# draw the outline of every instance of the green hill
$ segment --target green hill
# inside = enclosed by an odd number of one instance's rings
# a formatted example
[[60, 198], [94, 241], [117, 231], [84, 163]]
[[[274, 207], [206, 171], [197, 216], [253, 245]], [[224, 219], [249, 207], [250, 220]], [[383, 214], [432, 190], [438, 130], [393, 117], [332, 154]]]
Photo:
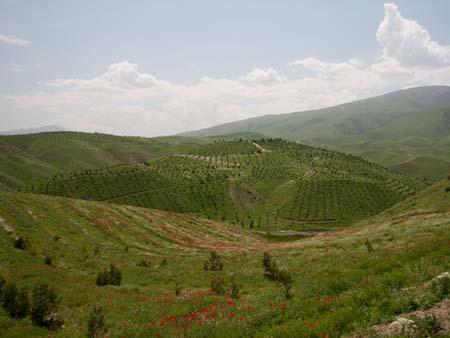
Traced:
[[[38, 283], [47, 283], [54, 287], [61, 301], [59, 311], [65, 322], [61, 329], [52, 331], [34, 326], [29, 318], [13, 319], [0, 307], [0, 335], [7, 337], [78, 337], [86, 335], [89, 312], [96, 306], [103, 306], [109, 337], [151, 337], [182, 336], [187, 337], [323, 337], [348, 336], [363, 332], [377, 324], [390, 323], [397, 315], [405, 316], [408, 312], [432, 308], [445, 297], [424, 286], [435, 276], [450, 270], [448, 236], [450, 229], [450, 181], [446, 180], [421, 192], [368, 221], [340, 230], [291, 243], [266, 243], [247, 232], [212, 221], [187, 215], [114, 204], [21, 193], [0, 193], [0, 275], [29, 292]], [[263, 251], [268, 251], [293, 278], [292, 298], [286, 301], [280, 284], [265, 278], [261, 263]], [[95, 282], [98, 272], [114, 263], [122, 272], [121, 286], [96, 286]], [[204, 271], [203, 264], [212, 248], [217, 250], [224, 264], [224, 271]], [[219, 295], [210, 290], [212, 279], [224, 278], [226, 295]], [[25, 250], [15, 249], [13, 243], [16, 236], [25, 236], [30, 246]], [[230, 293], [232, 279], [239, 287], [240, 299], [232, 299]], [[45, 257], [52, 257], [52, 265], [44, 264]], [[368, 239], [371, 244], [371, 252], [367, 248]]]
[[143, 162], [150, 159], [156, 158], [173, 151], [178, 151], [195, 143], [205, 143], [209, 140], [180, 137], [163, 137], [159, 138], [125, 137], [94, 133], [64, 132], [52, 132], [27, 135], [0, 136], [0, 190], [8, 190], [15, 189], [25, 183], [40, 177], [45, 177], [71, 170], [96, 169], [118, 164]]
[[254, 143], [250, 141], [217, 141], [203, 145], [192, 146], [190, 151], [172, 154], [145, 164], [118, 166], [95, 170], [88, 170], [56, 175], [50, 179], [41, 179], [23, 187], [22, 191], [131, 205], [194, 214], [255, 229], [262, 228], [268, 217], [271, 227], [298, 229], [321, 226], [338, 226], [357, 221], [377, 213], [415, 193], [425, 186], [422, 182], [399, 174], [354, 156], [280, 140], [267, 139]]
[[[429, 167], [411, 172], [414, 174], [431, 179], [444, 178], [442, 167], [446, 168], [445, 173], [450, 170], [449, 136], [450, 132], [450, 86], [432, 86], [407, 89], [376, 97], [318, 110], [258, 117], [217, 126], [197, 131], [185, 133], [182, 135], [202, 136], [222, 135], [249, 132], [259, 133], [269, 137], [280, 137], [314, 145], [324, 146], [343, 151], [347, 151], [383, 165], [394, 166], [411, 161], [425, 155], [440, 163], [436, 171]], [[388, 162], [383, 161], [389, 156], [396, 157]]]

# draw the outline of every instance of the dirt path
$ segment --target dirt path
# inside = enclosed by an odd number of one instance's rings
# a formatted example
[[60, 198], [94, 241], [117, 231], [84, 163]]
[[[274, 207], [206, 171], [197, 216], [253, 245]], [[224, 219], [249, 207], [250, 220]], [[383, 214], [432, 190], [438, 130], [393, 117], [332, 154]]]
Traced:
[[272, 152], [271, 150], [267, 150], [262, 147], [256, 143], [254, 141], [253, 144], [254, 145], [260, 150], [263, 152]]
[[0, 227], [3, 227], [5, 231], [9, 233], [14, 232], [14, 230], [0, 215]]

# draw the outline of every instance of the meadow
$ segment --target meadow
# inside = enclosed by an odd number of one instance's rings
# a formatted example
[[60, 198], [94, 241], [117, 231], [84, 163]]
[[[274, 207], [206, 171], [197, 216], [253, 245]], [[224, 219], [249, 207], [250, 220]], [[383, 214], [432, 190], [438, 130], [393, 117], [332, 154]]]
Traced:
[[[33, 336], [78, 337], [86, 334], [89, 314], [94, 307], [102, 306], [108, 337], [287, 337], [334, 337], [376, 334], [375, 325], [388, 323], [412, 311], [431, 309], [440, 304], [449, 294], [437, 293], [430, 285], [431, 280], [450, 269], [450, 180], [445, 180], [413, 196], [378, 215], [349, 227], [293, 242], [273, 243], [238, 227], [190, 215], [123, 205], [21, 193], [4, 193], [0, 195], [1, 235], [0, 253], [1, 265], [0, 274], [7, 280], [26, 290], [31, 290], [36, 283], [45, 282], [54, 287], [61, 300], [59, 311], [65, 323], [60, 329], [53, 331], [34, 326], [29, 318], [13, 319], [0, 309], [0, 331], [3, 336], [12, 337]], [[292, 298], [286, 299], [283, 285], [266, 277], [262, 262], [265, 251], [292, 277]], [[118, 286], [96, 286], [96, 278], [99, 272], [113, 263], [122, 273], [122, 283]], [[224, 270], [214, 271], [204, 270], [212, 249], [219, 254]], [[31, 245], [25, 250], [14, 248], [14, 239], [19, 236], [25, 236]], [[217, 286], [217, 279], [223, 279], [223, 294]], [[52, 257], [52, 265], [45, 264], [45, 257]]]

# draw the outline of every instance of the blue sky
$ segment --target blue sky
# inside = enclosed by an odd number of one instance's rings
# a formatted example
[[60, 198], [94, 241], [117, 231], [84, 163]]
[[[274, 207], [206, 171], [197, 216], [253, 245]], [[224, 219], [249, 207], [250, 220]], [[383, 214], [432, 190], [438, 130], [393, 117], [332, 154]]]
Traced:
[[450, 1], [398, 1], [386, 7], [383, 1], [171, 1], [48, 1], [0, 0], [0, 90], [0, 130], [51, 124], [58, 124], [70, 129], [150, 136], [174, 133], [253, 116], [309, 109], [345, 102], [415, 85], [450, 84], [450, 25], [448, 21]]

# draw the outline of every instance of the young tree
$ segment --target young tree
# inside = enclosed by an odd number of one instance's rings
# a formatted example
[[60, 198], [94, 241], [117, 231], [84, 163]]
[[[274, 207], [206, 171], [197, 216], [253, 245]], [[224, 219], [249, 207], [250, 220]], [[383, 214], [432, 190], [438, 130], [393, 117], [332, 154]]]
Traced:
[[34, 325], [46, 327], [52, 329], [56, 329], [62, 326], [63, 320], [60, 315], [58, 311], [58, 307], [60, 302], [54, 289], [50, 287], [46, 284], [37, 284], [33, 290], [32, 301], [33, 301], [31, 313], [32, 321]]
[[210, 252], [210, 257], [208, 260], [204, 262], [204, 269], [207, 271], [219, 271], [223, 270], [223, 263], [221, 260], [221, 258], [217, 252], [213, 250], [213, 251]]
[[87, 337], [90, 338], [98, 338], [103, 337], [106, 335], [107, 331], [105, 323], [105, 320], [102, 307], [96, 307], [89, 313], [88, 328]]

